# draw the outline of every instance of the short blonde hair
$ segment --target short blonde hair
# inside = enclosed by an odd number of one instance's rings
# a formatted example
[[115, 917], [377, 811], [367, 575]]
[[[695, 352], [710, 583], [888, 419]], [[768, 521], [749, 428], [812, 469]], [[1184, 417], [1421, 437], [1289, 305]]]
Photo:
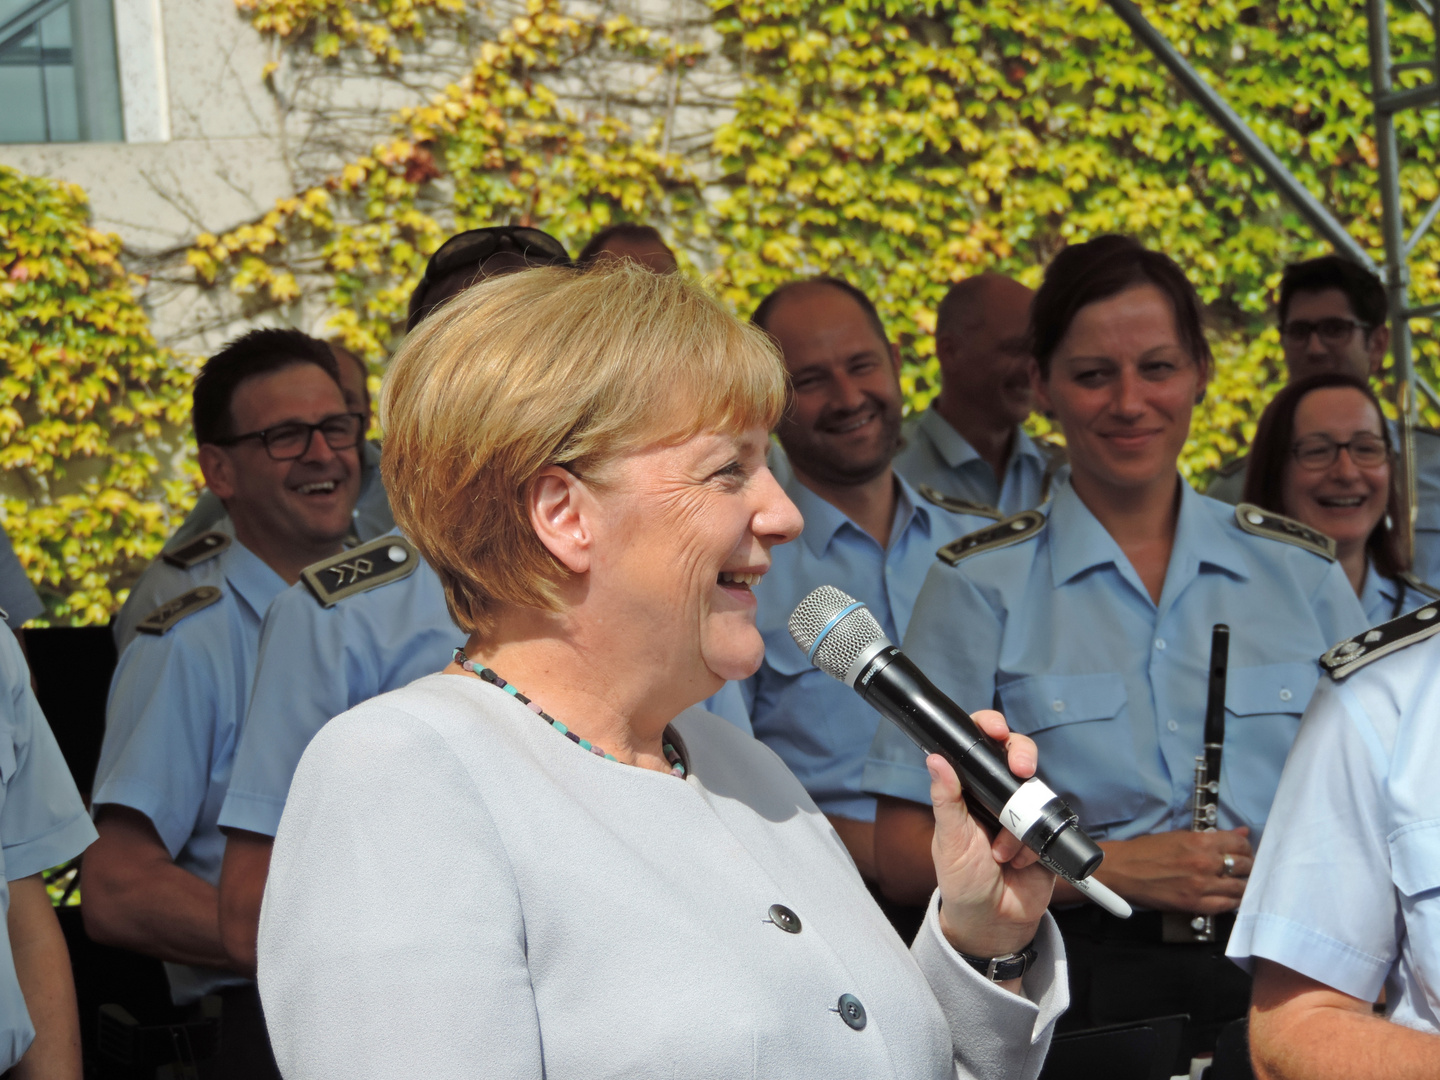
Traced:
[[419, 325], [393, 359], [382, 390], [381, 418], [385, 439], [381, 470], [396, 522], [440, 576], [453, 620], [470, 635], [489, 633], [498, 608], [506, 605], [558, 610], [560, 586], [570, 572], [539, 541], [528, 518], [527, 497], [539, 471], [560, 464], [584, 477], [630, 449], [686, 439], [705, 430], [732, 432], [775, 425], [785, 400], [785, 369], [770, 338], [735, 318], [703, 290], [680, 275], [658, 275], [625, 261], [585, 273], [546, 267], [484, 281], [463, 293]]

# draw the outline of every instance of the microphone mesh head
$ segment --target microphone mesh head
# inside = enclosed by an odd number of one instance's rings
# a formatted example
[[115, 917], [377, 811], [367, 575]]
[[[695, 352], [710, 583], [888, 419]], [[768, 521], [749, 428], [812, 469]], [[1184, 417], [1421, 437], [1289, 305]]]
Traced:
[[[813, 662], [817, 668], [843, 682], [851, 666], [865, 649], [875, 644], [887, 642], [886, 635], [868, 608], [863, 605], [848, 613], [826, 631], [825, 627], [838, 614], [855, 603], [855, 599], [837, 588], [827, 585], [814, 590], [804, 598], [791, 614], [788, 625], [792, 637], [803, 652], [809, 655], [814, 647]], [[817, 649], [814, 643], [823, 630], [824, 635]]]

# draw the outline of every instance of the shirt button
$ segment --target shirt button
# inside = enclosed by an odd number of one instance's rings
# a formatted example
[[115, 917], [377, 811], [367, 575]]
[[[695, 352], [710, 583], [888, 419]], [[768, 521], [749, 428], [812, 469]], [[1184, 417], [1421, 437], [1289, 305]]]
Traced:
[[839, 998], [837, 1010], [845, 1023], [854, 1030], [859, 1031], [865, 1028], [867, 1020], [865, 1009], [859, 1000], [855, 996], [847, 993]]
[[1280, 700], [1287, 702], [1291, 700], [1293, 696], [1292, 691], [1287, 688], [1282, 688], [1279, 693]]
[[1167, 727], [1169, 731], [1174, 732], [1178, 730], [1178, 724], [1175, 720], [1171, 720], [1167, 722]]
[[1057, 699], [1052, 702], [1052, 709], [1058, 713], [1064, 711], [1065, 706], [1063, 700]]
[[1154, 643], [1155, 649], [1162, 651], [1166, 649], [1166, 641], [1162, 638], [1157, 638]]
[[779, 904], [770, 905], [768, 912], [770, 919], [777, 927], [790, 934], [799, 934], [802, 928], [801, 922], [796, 914], [789, 908]]

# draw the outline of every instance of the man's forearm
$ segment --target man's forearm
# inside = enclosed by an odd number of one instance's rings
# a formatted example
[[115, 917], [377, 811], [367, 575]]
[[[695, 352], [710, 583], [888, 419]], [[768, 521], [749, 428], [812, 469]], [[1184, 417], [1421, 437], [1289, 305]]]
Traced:
[[67, 947], [40, 874], [10, 882], [10, 905], [7, 922], [16, 976], [36, 1034], [31, 1046], [9, 1075], [19, 1080], [79, 1080], [82, 1072], [80, 1038], [75, 994]]
[[87, 851], [81, 867], [84, 921], [89, 935], [99, 942], [129, 949], [172, 962], [224, 968], [230, 966], [220, 938], [217, 888], [172, 861], [146, 818], [126, 808], [108, 808], [99, 823], [100, 839]]
[[1370, 1006], [1277, 964], [1258, 961], [1248, 1033], [1257, 1080], [1440, 1080], [1440, 1036], [1416, 1031], [1372, 1014]]
[[259, 917], [273, 843], [273, 838], [242, 830], [229, 830], [222, 868], [219, 896], [219, 914], [221, 938], [233, 969], [252, 976], [255, 974]]

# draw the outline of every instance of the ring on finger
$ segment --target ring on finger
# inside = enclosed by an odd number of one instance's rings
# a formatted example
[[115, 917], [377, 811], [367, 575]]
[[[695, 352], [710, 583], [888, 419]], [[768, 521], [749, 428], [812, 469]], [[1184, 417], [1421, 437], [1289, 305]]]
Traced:
[[1233, 876], [1236, 863], [1234, 856], [1227, 853], [1222, 856], [1222, 868], [1220, 876], [1225, 877]]

